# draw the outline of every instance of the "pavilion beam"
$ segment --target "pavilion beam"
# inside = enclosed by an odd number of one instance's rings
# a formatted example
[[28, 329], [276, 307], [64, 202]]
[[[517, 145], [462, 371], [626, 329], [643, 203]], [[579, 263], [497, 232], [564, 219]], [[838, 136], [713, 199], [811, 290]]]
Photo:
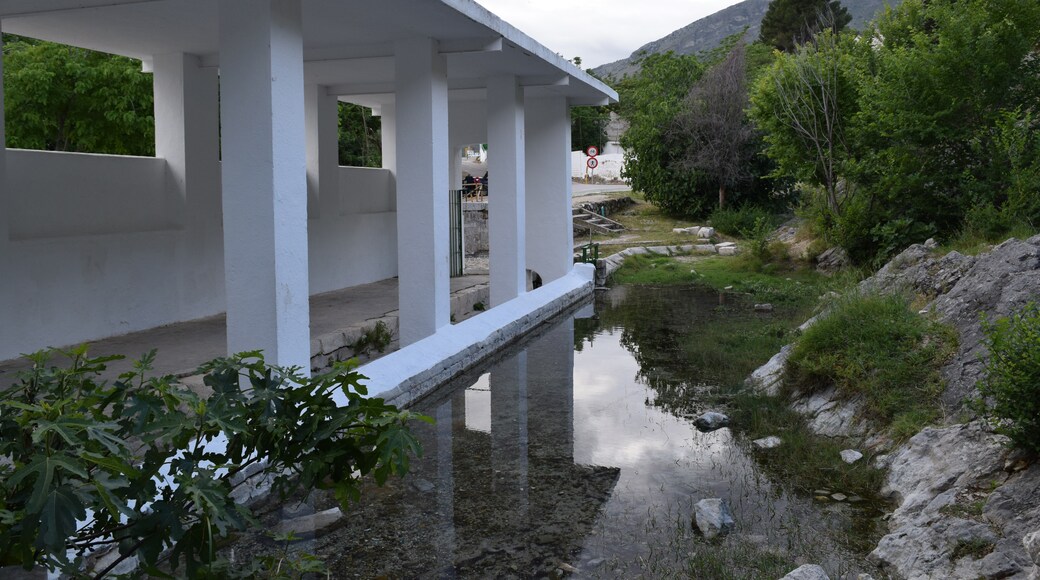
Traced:
[[447, 65], [434, 40], [427, 38], [399, 40], [395, 46], [396, 98], [395, 138], [396, 164], [400, 345], [404, 347], [436, 333], [438, 329], [450, 324], [448, 201], [448, 100]]
[[229, 353], [262, 349], [268, 363], [310, 370], [306, 158], [301, 0], [220, 0], [222, 190], [227, 308], [227, 340]]
[[488, 218], [489, 238], [490, 300], [492, 307], [500, 305], [526, 292], [526, 267], [524, 234], [526, 230], [524, 118], [523, 91], [515, 75], [502, 75], [488, 78], [488, 165], [489, 195]]
[[527, 267], [538, 274], [544, 284], [560, 278], [569, 272], [573, 264], [573, 226], [571, 212], [572, 197], [570, 113], [566, 98], [562, 97], [528, 98], [525, 103], [526, 120], [527, 186], [526, 204], [528, 221], [526, 240]]

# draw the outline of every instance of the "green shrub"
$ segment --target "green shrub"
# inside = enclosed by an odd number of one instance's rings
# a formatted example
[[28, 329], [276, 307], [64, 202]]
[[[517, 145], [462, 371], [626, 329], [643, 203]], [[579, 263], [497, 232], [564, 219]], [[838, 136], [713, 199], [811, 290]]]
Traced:
[[746, 205], [734, 209], [732, 208], [718, 209], [710, 214], [708, 221], [716, 230], [727, 235], [748, 237], [745, 232], [754, 232], [758, 227], [772, 228], [776, 221], [774, 216], [766, 210], [755, 206]]
[[786, 370], [787, 388], [811, 392], [834, 386], [847, 398], [862, 396], [865, 403], [863, 410], [866, 416], [888, 426], [897, 426], [898, 435], [910, 435], [938, 416], [940, 409], [938, 398], [944, 387], [938, 370], [956, 348], [956, 333], [952, 328], [932, 321], [914, 312], [904, 297], [857, 294], [836, 302], [830, 311], [807, 330], [796, 342]]
[[1032, 302], [1019, 312], [984, 325], [990, 355], [986, 369], [986, 377], [979, 384], [980, 394], [991, 403], [984, 411], [999, 432], [1009, 436], [1016, 445], [1035, 451], [1040, 451], [1040, 306]]
[[[257, 351], [214, 360], [198, 369], [213, 394], [203, 398], [170, 376], [147, 376], [156, 351], [149, 353], [111, 384], [99, 378], [108, 362], [122, 357], [89, 358], [84, 347], [63, 353], [70, 361], [65, 367], [50, 366], [57, 350], [31, 354], [32, 369], [18, 373], [17, 383], [0, 392], [0, 456], [10, 461], [0, 464], [0, 565], [43, 566], [78, 578], [87, 552], [119, 546], [115, 564], [136, 555], [144, 574], [166, 577], [183, 565], [187, 577], [219, 577], [217, 548], [231, 534], [257, 524], [251, 509], [230, 497], [240, 478], [252, 473], [272, 478], [272, 494], [281, 499], [317, 488], [332, 489], [342, 503], [358, 498], [361, 478], [370, 473], [378, 483], [408, 470], [409, 456], [422, 450], [405, 425], [419, 416], [368, 397], [360, 375], [343, 362], [328, 373], [308, 378], [291, 369], [267, 366]], [[227, 441], [225, 446], [205, 444], [215, 440]], [[94, 571], [102, 578], [107, 570]]]

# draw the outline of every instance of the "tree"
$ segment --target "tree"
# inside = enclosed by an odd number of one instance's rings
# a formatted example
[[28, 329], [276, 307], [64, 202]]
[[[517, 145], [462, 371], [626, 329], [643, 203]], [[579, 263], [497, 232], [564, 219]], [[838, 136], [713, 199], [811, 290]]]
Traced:
[[678, 162], [685, 168], [701, 172], [718, 185], [719, 209], [726, 206], [726, 189], [750, 178], [752, 173], [749, 161], [754, 152], [755, 132], [747, 118], [746, 112], [748, 97], [746, 81], [745, 45], [738, 42], [726, 58], [712, 68], [692, 86], [685, 99], [683, 110], [674, 119], [670, 131], [673, 139], [686, 144]]
[[371, 109], [351, 103], [340, 102], [338, 111], [339, 119], [339, 133], [338, 137], [339, 155], [339, 164], [345, 166], [368, 167], [382, 167], [381, 119], [372, 115]]
[[624, 177], [629, 179], [633, 188], [644, 193], [646, 199], [670, 213], [693, 216], [702, 214], [706, 211], [705, 193], [711, 185], [703, 175], [684, 169], [678, 161], [683, 153], [668, 140], [667, 130], [680, 110], [691, 87], [703, 74], [703, 64], [694, 56], [668, 53], [646, 55], [640, 62], [641, 68], [636, 75], [622, 80], [617, 87], [620, 97], [619, 114], [629, 122], [629, 129], [621, 136], [621, 145], [626, 149]]
[[4, 35], [4, 75], [7, 146], [19, 148], [134, 155], [154, 155], [154, 130], [152, 77], [142, 72], [140, 61], [64, 45]]
[[[1022, 154], [1036, 148], [1036, 112], [1040, 97], [1040, 3], [1030, 0], [907, 0], [897, 9], [880, 17], [871, 36], [875, 39], [869, 68], [861, 83], [861, 138], [866, 144], [856, 180], [875, 191], [891, 210], [884, 220], [902, 219], [931, 225], [933, 234], [950, 235], [960, 228], [966, 215], [975, 207], [1000, 209], [1014, 204], [1015, 182], [1030, 166], [1021, 162]], [[1009, 148], [1011, 132], [1022, 136], [1021, 144]], [[1034, 189], [1019, 194], [1032, 197], [1039, 193]]]
[[853, 45], [856, 41], [849, 36], [823, 30], [813, 42], [799, 47], [793, 53], [779, 55], [772, 67], [758, 82], [752, 100], [752, 114], [757, 124], [766, 134], [767, 154], [778, 163], [779, 170], [797, 179], [821, 185], [824, 189], [827, 209], [835, 216], [841, 216], [846, 197], [853, 191], [850, 187], [838, 187], [853, 156], [848, 135], [852, 121], [859, 108], [859, 93], [854, 78]]
[[839, 0], [772, 0], [769, 5], [761, 23], [760, 40], [782, 51], [789, 52], [808, 41], [819, 31], [826, 29], [838, 32], [845, 28], [852, 18]]
[[81, 578], [84, 555], [94, 550], [117, 546], [116, 559], [107, 569], [92, 571], [102, 578], [124, 559], [137, 556], [143, 573], [162, 577], [184, 565], [187, 577], [228, 577], [211, 569], [219, 563], [217, 550], [230, 534], [258, 524], [253, 509], [236, 500], [237, 490], [252, 477], [269, 478], [273, 494], [281, 500], [317, 488], [333, 490], [341, 504], [359, 497], [361, 477], [370, 474], [380, 485], [390, 476], [408, 471], [409, 456], [422, 450], [405, 425], [420, 417], [369, 397], [358, 373], [342, 363], [327, 374], [307, 378], [290, 369], [267, 366], [257, 351], [215, 360], [199, 368], [212, 394], [204, 399], [172, 377], [147, 376], [154, 350], [112, 384], [98, 380], [106, 362], [121, 357], [91, 358], [84, 347], [63, 353], [71, 362], [62, 368], [51, 364], [55, 351], [32, 354], [32, 370], [20, 372], [17, 383], [0, 391], [0, 462], [0, 565], [42, 566]]
[[606, 128], [610, 120], [610, 113], [608, 107], [595, 107], [584, 106], [571, 108], [571, 129], [572, 149], [584, 151], [590, 146], [595, 146], [602, 150], [607, 141]]

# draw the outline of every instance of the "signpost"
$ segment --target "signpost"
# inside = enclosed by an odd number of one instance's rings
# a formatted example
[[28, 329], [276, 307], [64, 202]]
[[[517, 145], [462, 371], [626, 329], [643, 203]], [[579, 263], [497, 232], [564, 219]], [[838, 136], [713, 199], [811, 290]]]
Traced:
[[599, 148], [593, 145], [586, 148], [586, 153], [589, 158], [586, 163], [587, 167], [586, 176], [586, 182], [588, 182], [590, 171], [594, 173], [594, 170], [598, 167], [599, 163], [597, 157], [599, 153]]

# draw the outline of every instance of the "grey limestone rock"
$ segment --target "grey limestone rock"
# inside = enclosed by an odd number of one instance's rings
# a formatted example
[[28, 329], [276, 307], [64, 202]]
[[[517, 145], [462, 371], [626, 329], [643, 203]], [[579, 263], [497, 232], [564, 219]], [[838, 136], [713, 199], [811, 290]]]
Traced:
[[713, 411], [709, 411], [698, 417], [694, 422], [695, 426], [700, 430], [706, 432], [713, 431], [729, 425], [729, 418], [725, 414]]
[[782, 440], [776, 436], [769, 436], [767, 437], [755, 440], [752, 443], [756, 448], [761, 450], [777, 448], [782, 444]]
[[829, 580], [829, 577], [821, 566], [814, 564], [806, 564], [796, 569], [784, 576], [781, 580]]
[[856, 450], [851, 449], [847, 449], [840, 452], [841, 457], [844, 462], [848, 464], [851, 464], [863, 458], [863, 454]]
[[845, 250], [839, 247], [833, 247], [820, 254], [817, 258], [817, 270], [823, 273], [835, 273], [850, 264], [849, 256]]
[[729, 532], [736, 525], [726, 500], [717, 498], [699, 500], [695, 506], [695, 524], [705, 538], [711, 539]]

